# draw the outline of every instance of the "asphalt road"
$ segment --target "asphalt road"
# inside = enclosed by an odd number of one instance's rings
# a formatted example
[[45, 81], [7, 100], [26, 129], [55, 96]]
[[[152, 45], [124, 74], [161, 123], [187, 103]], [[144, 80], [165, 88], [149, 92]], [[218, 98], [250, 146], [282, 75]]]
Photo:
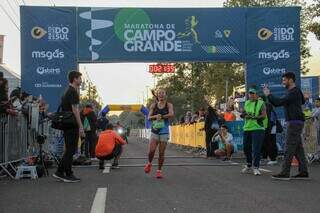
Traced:
[[[320, 165], [310, 167], [311, 181], [275, 181], [270, 178], [271, 172], [279, 172], [279, 166], [271, 167], [263, 166], [264, 171], [262, 176], [245, 175], [239, 174], [244, 160], [235, 160], [233, 164], [221, 162], [220, 160], [210, 160], [194, 156], [172, 146], [168, 147], [166, 155], [168, 159], [164, 162], [168, 165], [163, 170], [164, 178], [159, 180], [154, 177], [156, 168], [155, 166], [150, 175], [144, 174], [142, 165], [146, 162], [147, 143], [131, 138], [130, 144], [125, 148], [123, 158], [119, 163], [123, 166], [118, 170], [112, 170], [108, 173], [104, 173], [94, 165], [90, 167], [74, 168], [75, 174], [83, 180], [79, 183], [69, 184], [57, 181], [51, 177], [46, 177], [35, 180], [26, 180], [14, 181], [7, 179], [0, 179], [0, 213], [88, 213], [93, 212], [98, 213], [99, 206], [105, 206], [105, 212], [110, 213], [221, 213], [235, 212], [244, 213], [262, 213], [285, 212], [296, 213], [318, 213], [320, 208]], [[99, 187], [107, 191], [106, 198], [95, 199]], [[297, 171], [293, 168], [292, 175]], [[52, 175], [54, 169], [49, 171]]]

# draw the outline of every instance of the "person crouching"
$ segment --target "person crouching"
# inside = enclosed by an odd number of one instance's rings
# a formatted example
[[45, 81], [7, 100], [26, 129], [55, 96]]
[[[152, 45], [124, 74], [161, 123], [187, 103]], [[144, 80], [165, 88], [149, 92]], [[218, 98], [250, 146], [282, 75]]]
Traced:
[[114, 159], [114, 161], [111, 167], [112, 168], [114, 169], [119, 168], [118, 163], [119, 165], [119, 160], [123, 149], [122, 146], [128, 143], [120, 137], [114, 130], [113, 132], [113, 125], [111, 124], [107, 124], [106, 130], [100, 133], [97, 146], [96, 147], [95, 154], [96, 152], [96, 157], [100, 160], [99, 165], [99, 169], [104, 169], [104, 160], [109, 160]]

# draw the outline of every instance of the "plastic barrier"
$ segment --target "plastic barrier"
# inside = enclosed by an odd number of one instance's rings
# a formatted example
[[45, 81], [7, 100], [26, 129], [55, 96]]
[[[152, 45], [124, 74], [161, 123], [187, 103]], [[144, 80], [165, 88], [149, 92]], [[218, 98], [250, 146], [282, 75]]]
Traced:
[[[205, 139], [204, 122], [197, 123], [188, 125], [178, 125], [170, 126], [170, 142], [174, 144], [192, 147], [202, 148], [206, 148]], [[320, 148], [318, 142], [318, 131], [319, 125], [317, 125], [311, 120], [306, 120], [305, 127], [303, 135], [305, 145], [305, 151], [308, 156], [312, 156], [320, 154], [319, 152]], [[244, 121], [234, 121], [224, 123], [229, 127], [229, 131], [233, 136], [234, 139], [233, 142], [236, 152], [243, 150], [243, 129]], [[130, 135], [132, 136], [144, 138], [148, 138], [150, 135], [150, 129], [134, 129]], [[284, 132], [280, 134], [277, 134], [277, 144], [280, 152], [282, 152], [284, 144], [285, 134], [286, 127], [284, 125]]]

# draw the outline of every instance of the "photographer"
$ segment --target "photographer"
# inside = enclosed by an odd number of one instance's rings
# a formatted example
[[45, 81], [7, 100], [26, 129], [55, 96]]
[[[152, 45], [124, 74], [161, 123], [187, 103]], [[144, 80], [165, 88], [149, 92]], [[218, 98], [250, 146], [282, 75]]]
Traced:
[[220, 147], [216, 150], [215, 151], [215, 155], [219, 157], [221, 157], [225, 156], [227, 157], [223, 160], [225, 161], [229, 161], [231, 160], [231, 156], [234, 151], [234, 147], [232, 143], [233, 139], [233, 138], [232, 134], [228, 132], [228, 127], [224, 124], [222, 125], [221, 125], [220, 129], [213, 137], [213, 141], [218, 142], [218, 147]]
[[106, 127], [105, 131], [101, 132], [99, 136], [98, 143], [95, 149], [95, 154], [100, 161], [99, 162], [99, 169], [104, 169], [104, 160], [109, 160], [114, 159], [114, 161], [111, 168], [115, 169], [119, 168], [118, 163], [119, 165], [119, 160], [123, 149], [122, 146], [128, 143], [120, 136], [114, 131], [113, 130], [113, 125], [110, 123], [106, 125]]
[[[267, 124], [267, 120], [266, 109], [264, 101], [260, 99], [257, 93], [257, 88], [253, 85], [249, 90], [249, 99], [245, 103], [244, 112], [241, 116], [244, 118], [245, 122], [243, 129], [244, 129], [243, 144], [244, 142], [244, 152], [246, 156], [247, 164], [245, 168], [240, 172], [245, 173], [252, 173], [252, 162], [254, 167], [253, 172], [254, 175], [261, 175], [260, 170], [259, 172], [261, 153], [261, 147], [264, 140], [265, 128]], [[253, 154], [253, 159], [251, 158]]]

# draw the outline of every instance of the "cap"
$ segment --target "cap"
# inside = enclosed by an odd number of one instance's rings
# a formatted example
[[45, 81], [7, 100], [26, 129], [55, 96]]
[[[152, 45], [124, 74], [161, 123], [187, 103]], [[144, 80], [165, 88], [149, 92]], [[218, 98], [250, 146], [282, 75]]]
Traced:
[[250, 93], [256, 94], [257, 92], [258, 91], [254, 88], [250, 88], [249, 90], [249, 94]]

